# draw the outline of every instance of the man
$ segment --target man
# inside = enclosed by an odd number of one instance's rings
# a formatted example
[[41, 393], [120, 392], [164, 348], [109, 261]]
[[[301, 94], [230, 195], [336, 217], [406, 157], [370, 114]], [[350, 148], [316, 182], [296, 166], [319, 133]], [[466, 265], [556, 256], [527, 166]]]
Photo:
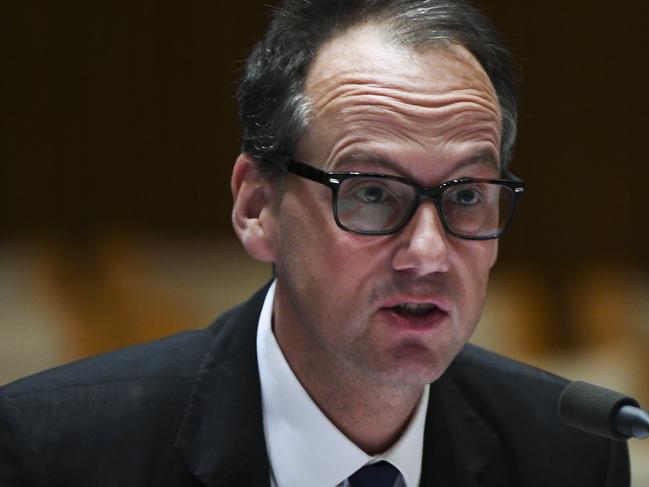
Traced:
[[461, 0], [289, 0], [276, 14], [266, 36], [250, 55], [240, 89], [243, 151], [235, 163], [232, 179], [234, 229], [250, 256], [273, 263], [276, 278], [249, 301], [222, 316], [212, 327], [55, 369], [5, 387], [0, 396], [0, 475], [5, 485], [78, 485], [359, 486], [623, 486], [629, 484], [626, 446], [562, 427], [555, 411], [564, 380], [466, 345], [480, 316], [490, 270], [496, 260], [498, 238], [508, 226], [523, 185], [507, 172], [515, 137], [516, 105], [509, 56], [486, 18]]

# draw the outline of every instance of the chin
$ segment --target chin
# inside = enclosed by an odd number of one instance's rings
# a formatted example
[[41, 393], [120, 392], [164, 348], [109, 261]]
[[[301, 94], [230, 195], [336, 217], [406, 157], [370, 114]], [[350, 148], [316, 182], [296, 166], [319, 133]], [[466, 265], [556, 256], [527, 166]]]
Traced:
[[390, 383], [395, 386], [423, 386], [436, 381], [446, 370], [452, 359], [448, 359], [435, 352], [420, 346], [411, 346], [401, 347], [396, 351], [388, 362], [382, 368], [383, 382]]

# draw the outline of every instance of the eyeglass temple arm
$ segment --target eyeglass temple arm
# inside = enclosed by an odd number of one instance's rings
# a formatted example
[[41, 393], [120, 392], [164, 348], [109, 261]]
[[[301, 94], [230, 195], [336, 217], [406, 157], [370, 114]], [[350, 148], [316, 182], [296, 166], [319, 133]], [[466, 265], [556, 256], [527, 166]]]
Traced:
[[525, 182], [520, 178], [516, 176], [504, 168], [501, 173], [501, 178], [511, 181], [517, 185], [513, 190], [516, 195], [516, 198], [520, 198], [524, 194], [526, 187]]
[[328, 183], [327, 173], [326, 172], [308, 165], [299, 161], [296, 161], [286, 156], [277, 155], [269, 159], [269, 162], [283, 171], [292, 173], [320, 183]]

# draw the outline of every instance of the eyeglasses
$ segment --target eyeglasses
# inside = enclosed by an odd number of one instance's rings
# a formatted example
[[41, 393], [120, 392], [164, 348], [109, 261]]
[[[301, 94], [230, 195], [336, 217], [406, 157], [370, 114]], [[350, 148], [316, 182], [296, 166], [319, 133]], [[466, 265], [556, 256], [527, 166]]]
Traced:
[[348, 172], [326, 172], [305, 163], [281, 156], [275, 156], [268, 161], [282, 170], [330, 187], [332, 194], [333, 213], [337, 225], [343, 230], [363, 235], [386, 235], [396, 233], [406, 226], [422, 201], [432, 200], [435, 204], [443, 226], [448, 233], [461, 239], [478, 240], [494, 239], [500, 237], [508, 227], [513, 217], [517, 202], [525, 190], [525, 184], [509, 173], [505, 173], [506, 179], [488, 179], [464, 178], [447, 181], [435, 187], [425, 188], [407, 179], [401, 177], [376, 173]]

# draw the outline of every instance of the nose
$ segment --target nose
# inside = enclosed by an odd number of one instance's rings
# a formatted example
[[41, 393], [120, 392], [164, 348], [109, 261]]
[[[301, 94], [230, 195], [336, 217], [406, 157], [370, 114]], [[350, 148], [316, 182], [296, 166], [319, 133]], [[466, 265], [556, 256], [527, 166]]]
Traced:
[[424, 275], [439, 272], [446, 272], [449, 268], [449, 238], [443, 226], [436, 208], [432, 202], [427, 202], [420, 205], [410, 221], [398, 235], [401, 240], [393, 259], [393, 266], [394, 270], [409, 271], [419, 275]]

